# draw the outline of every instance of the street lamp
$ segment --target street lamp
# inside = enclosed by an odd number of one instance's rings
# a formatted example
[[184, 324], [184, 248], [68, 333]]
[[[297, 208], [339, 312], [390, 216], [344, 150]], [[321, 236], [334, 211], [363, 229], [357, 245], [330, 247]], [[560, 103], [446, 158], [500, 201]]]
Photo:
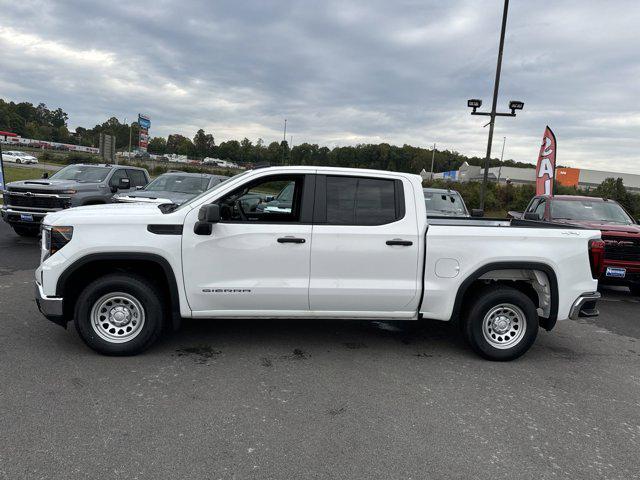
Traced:
[[524, 103], [520, 101], [510, 101], [509, 104], [510, 113], [500, 113], [496, 112], [503, 53], [509, 0], [505, 0], [503, 10], [499, 48], [496, 70], [492, 103], [492, 107], [490, 112], [478, 112], [477, 110], [482, 105], [482, 101], [478, 99], [470, 99], [467, 103], [468, 107], [472, 109], [471, 115], [482, 115], [489, 116], [490, 120], [488, 124], [490, 126], [489, 131], [483, 179], [480, 202], [480, 209], [484, 210], [486, 187], [488, 180], [488, 174], [493, 136], [495, 121], [496, 116], [503, 116], [516, 117], [516, 110], [523, 110]]

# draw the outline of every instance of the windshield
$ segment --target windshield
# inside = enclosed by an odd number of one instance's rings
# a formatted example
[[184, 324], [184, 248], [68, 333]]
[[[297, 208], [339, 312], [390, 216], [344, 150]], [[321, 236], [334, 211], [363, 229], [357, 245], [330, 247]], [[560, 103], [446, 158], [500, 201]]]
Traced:
[[197, 194], [204, 192], [207, 188], [209, 181], [209, 177], [205, 176], [198, 177], [196, 176], [191, 176], [170, 174], [168, 175], [162, 175], [145, 187], [144, 191], [165, 191], [178, 193]]
[[559, 219], [589, 221], [613, 223], [626, 224], [630, 224], [634, 223], [624, 210], [620, 205], [612, 201], [570, 200], [562, 200], [554, 199], [551, 205], [551, 217], [554, 219]]
[[170, 210], [173, 211], [178, 210], [183, 208], [186, 206], [198, 201], [202, 197], [216, 190], [225, 185], [231, 181], [238, 178], [251, 172], [251, 169], [241, 173], [233, 176], [219, 183], [213, 187], [201, 193], [187, 202], [182, 204], [174, 210]]
[[60, 180], [73, 180], [79, 182], [98, 183], [105, 180], [111, 168], [106, 167], [79, 165], [70, 165], [59, 171], [50, 177], [51, 179]]
[[427, 190], [424, 190], [425, 204], [427, 212], [458, 216], [466, 216], [467, 214], [466, 208], [462, 199], [456, 192], [435, 192]]

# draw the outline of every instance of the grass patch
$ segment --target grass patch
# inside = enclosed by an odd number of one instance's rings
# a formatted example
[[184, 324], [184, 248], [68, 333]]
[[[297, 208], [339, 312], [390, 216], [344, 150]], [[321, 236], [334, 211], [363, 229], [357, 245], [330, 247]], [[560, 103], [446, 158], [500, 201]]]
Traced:
[[[19, 167], [11, 166], [6, 164], [4, 165], [5, 183], [22, 180], [38, 179], [42, 178], [43, 169], [36, 167]], [[49, 172], [50, 175], [55, 172]]]

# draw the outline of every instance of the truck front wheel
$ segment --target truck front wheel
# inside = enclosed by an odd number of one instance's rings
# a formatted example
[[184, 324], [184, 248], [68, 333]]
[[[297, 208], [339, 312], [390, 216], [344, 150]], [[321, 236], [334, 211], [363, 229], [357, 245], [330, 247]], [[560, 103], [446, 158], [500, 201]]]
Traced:
[[471, 347], [481, 356], [490, 360], [505, 361], [517, 358], [524, 354], [532, 345], [537, 337], [538, 327], [538, 317], [535, 305], [527, 295], [513, 288], [499, 285], [486, 287], [479, 292], [467, 311], [466, 319], [463, 324], [463, 333]]
[[82, 291], [77, 300], [75, 308], [75, 323], [77, 331], [85, 343], [94, 350], [107, 355], [135, 355], [149, 348], [160, 336], [164, 322], [164, 311], [162, 298], [155, 286], [146, 279], [133, 275], [111, 274], [93, 281]]

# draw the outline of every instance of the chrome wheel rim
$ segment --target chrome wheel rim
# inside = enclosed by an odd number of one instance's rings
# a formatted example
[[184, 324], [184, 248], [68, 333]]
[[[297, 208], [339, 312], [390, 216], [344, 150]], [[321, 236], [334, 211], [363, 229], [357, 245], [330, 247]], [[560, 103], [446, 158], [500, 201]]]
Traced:
[[111, 343], [124, 343], [132, 340], [141, 332], [145, 322], [145, 314], [143, 306], [136, 298], [129, 294], [121, 292], [113, 292], [100, 297], [94, 304], [91, 311], [91, 325], [95, 333], [104, 340]]
[[525, 314], [520, 308], [512, 304], [500, 304], [490, 309], [483, 319], [482, 328], [484, 339], [493, 347], [499, 349], [508, 349], [518, 344], [524, 336], [527, 327]]

